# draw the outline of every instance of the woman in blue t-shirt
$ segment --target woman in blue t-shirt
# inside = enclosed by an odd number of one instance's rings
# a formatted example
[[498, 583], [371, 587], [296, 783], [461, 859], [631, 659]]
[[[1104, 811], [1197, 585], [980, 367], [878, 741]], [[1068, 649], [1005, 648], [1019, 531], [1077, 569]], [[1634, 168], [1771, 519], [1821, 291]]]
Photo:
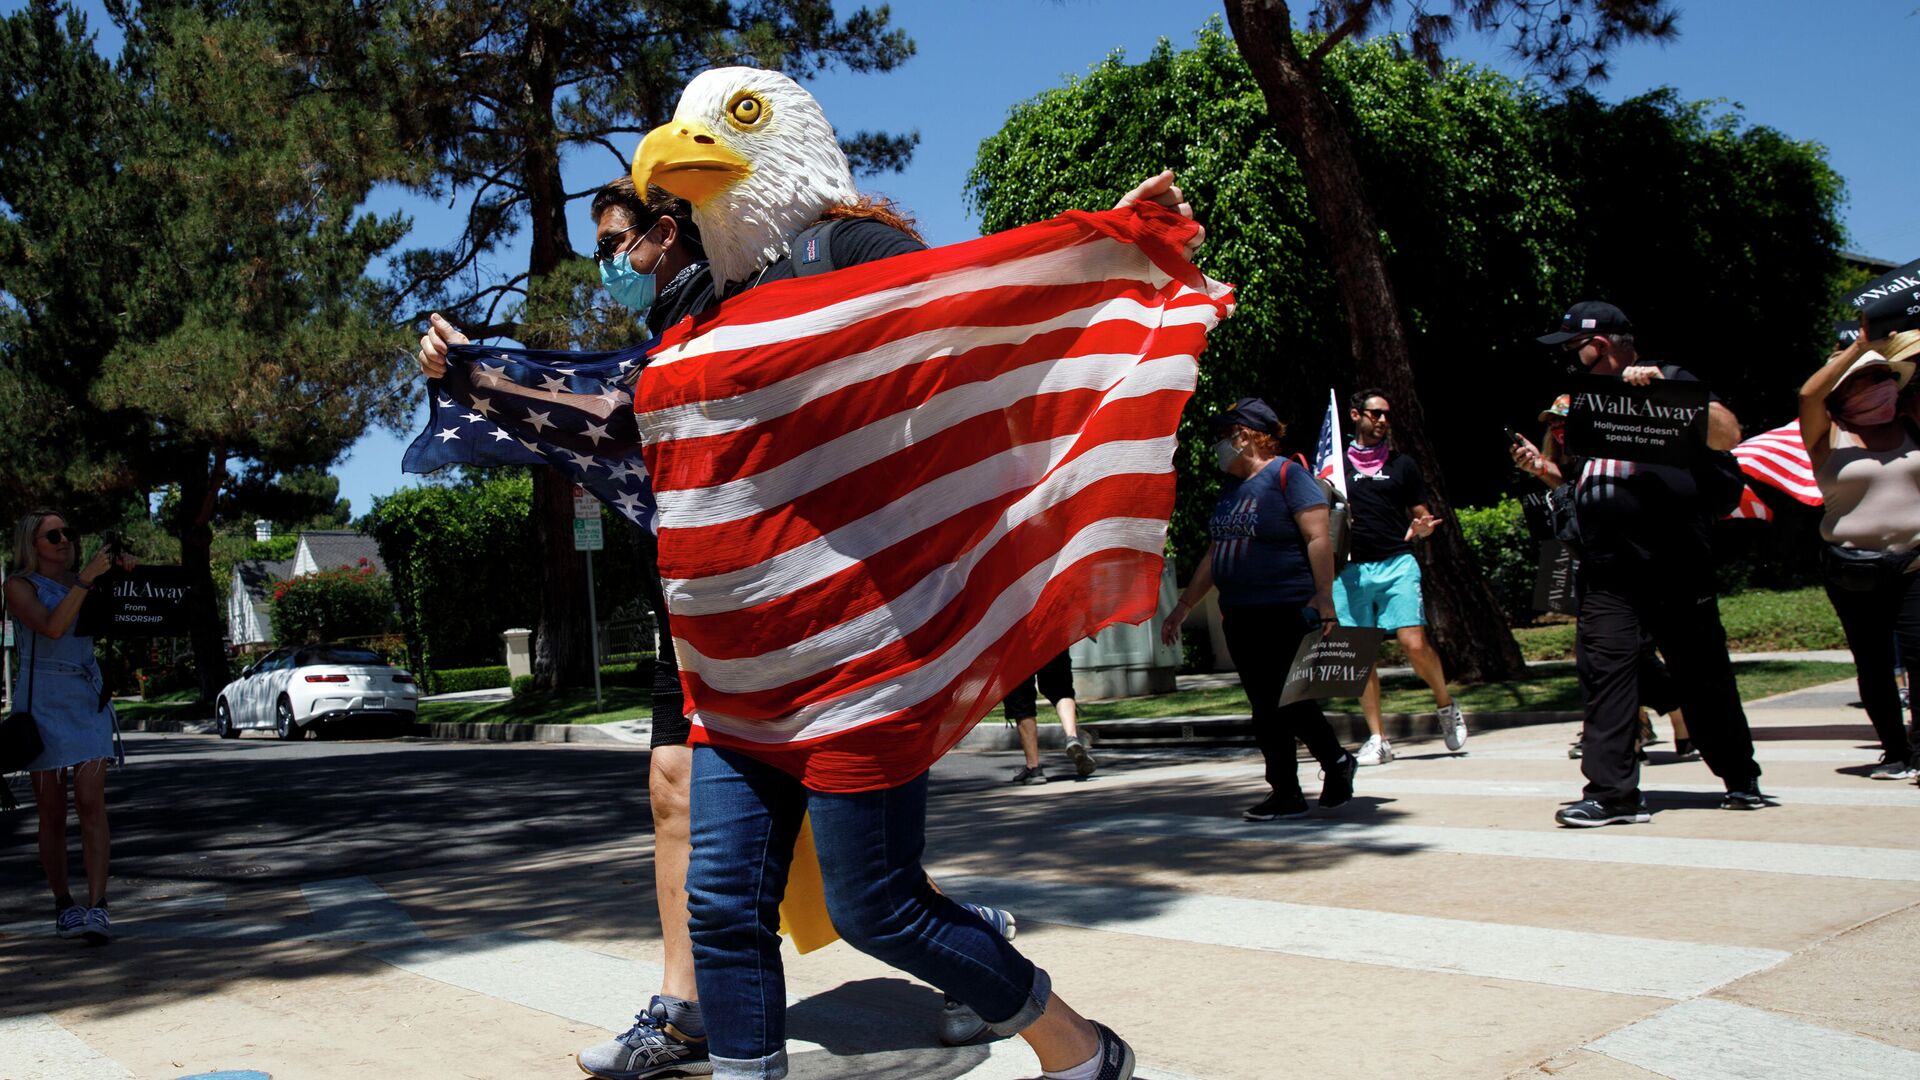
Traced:
[[1212, 542], [1162, 629], [1163, 640], [1173, 645], [1188, 614], [1216, 586], [1220, 591], [1222, 630], [1251, 707], [1254, 733], [1265, 759], [1270, 796], [1243, 813], [1250, 822], [1306, 816], [1310, 810], [1298, 781], [1294, 739], [1304, 742], [1325, 771], [1319, 806], [1330, 809], [1350, 800], [1357, 761], [1340, 745], [1317, 700], [1309, 699], [1284, 707], [1279, 704], [1290, 662], [1304, 635], [1323, 622], [1333, 621], [1333, 554], [1327, 501], [1312, 474], [1296, 462], [1280, 458], [1279, 439], [1286, 431], [1271, 408], [1259, 398], [1244, 398], [1212, 421], [1219, 467], [1233, 478], [1222, 493], [1209, 523]]

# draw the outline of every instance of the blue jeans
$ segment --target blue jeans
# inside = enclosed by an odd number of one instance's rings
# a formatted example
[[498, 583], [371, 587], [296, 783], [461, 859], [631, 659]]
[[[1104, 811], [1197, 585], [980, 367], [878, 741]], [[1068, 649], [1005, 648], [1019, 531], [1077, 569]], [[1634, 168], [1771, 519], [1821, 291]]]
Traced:
[[691, 792], [691, 856], [687, 886], [697, 983], [716, 1078], [776, 1080], [787, 1075], [784, 976], [780, 950], [778, 911], [803, 815], [810, 815], [829, 914], [838, 933], [852, 946], [941, 989], [972, 1008], [1000, 1035], [1017, 1033], [1042, 1015], [1051, 992], [1048, 977], [977, 916], [934, 890], [920, 864], [925, 838], [927, 775], [887, 790], [847, 794], [810, 791], [791, 775], [732, 750], [703, 745], [694, 749]]

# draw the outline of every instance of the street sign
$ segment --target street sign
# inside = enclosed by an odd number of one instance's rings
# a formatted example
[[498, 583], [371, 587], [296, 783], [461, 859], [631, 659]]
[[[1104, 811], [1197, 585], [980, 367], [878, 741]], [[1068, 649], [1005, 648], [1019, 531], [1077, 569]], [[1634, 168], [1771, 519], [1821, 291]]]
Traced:
[[577, 484], [574, 488], [573, 506], [575, 519], [583, 519], [596, 520], [601, 518], [602, 512], [600, 500], [587, 492]]
[[602, 521], [596, 518], [576, 518], [574, 525], [574, 546], [576, 551], [594, 551], [604, 549], [604, 534]]

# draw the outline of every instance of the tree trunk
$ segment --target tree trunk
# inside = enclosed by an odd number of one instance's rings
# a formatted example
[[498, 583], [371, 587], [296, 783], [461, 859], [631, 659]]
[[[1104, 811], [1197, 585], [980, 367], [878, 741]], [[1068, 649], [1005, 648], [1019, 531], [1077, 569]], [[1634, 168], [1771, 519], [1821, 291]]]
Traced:
[[210, 453], [188, 454], [180, 476], [180, 494], [173, 524], [180, 543], [181, 566], [190, 588], [188, 609], [191, 646], [201, 702], [212, 703], [228, 680], [228, 667], [211, 573], [211, 523], [220, 483], [226, 475], [226, 453], [218, 449]]
[[[541, 563], [540, 611], [533, 643], [533, 672], [536, 684], [545, 689], [591, 685], [593, 658], [587, 631], [586, 577], [583, 556], [572, 548], [572, 479], [555, 467], [534, 467], [530, 516]], [[529, 259], [530, 288], [572, 255], [566, 220], [566, 200], [552, 115], [556, 72], [551, 40], [563, 33], [550, 27], [534, 26], [528, 29], [526, 79], [523, 94], [526, 136], [520, 175], [528, 192], [531, 239]], [[523, 344], [533, 348], [565, 349], [569, 341], [534, 340], [531, 334]]]
[[1271, 116], [1298, 153], [1311, 208], [1329, 244], [1336, 289], [1341, 299], [1359, 383], [1380, 388], [1394, 405], [1392, 436], [1395, 446], [1420, 464], [1429, 486], [1429, 508], [1445, 522], [1420, 549], [1433, 640], [1445, 659], [1449, 678], [1467, 681], [1514, 678], [1524, 671], [1524, 662], [1500, 606], [1459, 529], [1442, 471], [1426, 433], [1400, 310], [1386, 267], [1378, 230], [1345, 124], [1321, 84], [1319, 69], [1297, 49], [1287, 5], [1277, 0], [1227, 0], [1226, 9], [1237, 45], [1263, 91]]

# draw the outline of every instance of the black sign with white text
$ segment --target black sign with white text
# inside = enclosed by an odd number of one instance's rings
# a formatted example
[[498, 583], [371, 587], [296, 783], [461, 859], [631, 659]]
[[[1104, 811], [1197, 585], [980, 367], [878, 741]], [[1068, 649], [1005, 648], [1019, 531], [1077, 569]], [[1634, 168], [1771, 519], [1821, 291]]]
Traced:
[[1539, 568], [1534, 588], [1533, 606], [1536, 611], [1573, 615], [1578, 613], [1573, 581], [1574, 560], [1571, 550], [1558, 540], [1547, 539], [1540, 542]]
[[1845, 299], [1848, 305], [1861, 311], [1867, 318], [1869, 336], [1875, 340], [1903, 330], [1920, 328], [1920, 259], [1874, 279]]
[[1523, 511], [1525, 524], [1529, 535], [1535, 539], [1547, 539], [1553, 537], [1553, 529], [1547, 507], [1548, 490], [1537, 485], [1517, 496]]
[[1688, 465], [1697, 449], [1706, 446], [1708, 399], [1707, 386], [1701, 382], [1655, 379], [1646, 386], [1633, 386], [1616, 377], [1580, 376], [1573, 380], [1570, 411], [1565, 426], [1566, 449], [1574, 457], [1616, 459], [1653, 464]]
[[84, 636], [102, 638], [185, 636], [190, 633], [188, 607], [192, 588], [182, 567], [158, 565], [152, 566], [141, 565], [129, 571], [114, 570], [97, 582], [82, 608], [79, 621], [79, 632]]
[[1283, 707], [1302, 700], [1336, 697], [1356, 697], [1364, 690], [1378, 655], [1385, 632], [1377, 629], [1334, 625], [1310, 633], [1303, 639], [1292, 660], [1280, 702]]

